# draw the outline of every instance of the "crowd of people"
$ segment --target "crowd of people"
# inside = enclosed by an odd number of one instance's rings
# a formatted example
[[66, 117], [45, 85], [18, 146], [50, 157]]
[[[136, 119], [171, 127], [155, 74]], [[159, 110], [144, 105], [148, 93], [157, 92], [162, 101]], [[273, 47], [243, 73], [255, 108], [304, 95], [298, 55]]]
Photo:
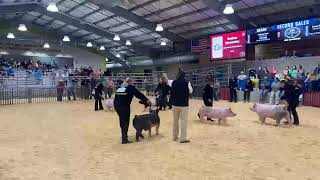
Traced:
[[[294, 65], [290, 68], [288, 65], [283, 71], [279, 71], [273, 66], [270, 70], [266, 67], [263, 68], [261, 67], [250, 69], [246, 75], [243, 71], [237, 76], [232, 75], [232, 76], [229, 80], [229, 85], [230, 91], [231, 101], [236, 102], [238, 101], [237, 95], [237, 91], [243, 91], [244, 97], [243, 102], [250, 102], [250, 93], [253, 91], [259, 91], [259, 99], [260, 103], [264, 103], [268, 101], [271, 104], [279, 104], [279, 101], [281, 93], [280, 87], [281, 81], [285, 81], [290, 82], [294, 85], [300, 87], [303, 92], [314, 91], [320, 91], [320, 64], [318, 64], [316, 68], [311, 72], [306, 72], [302, 65], [298, 66]], [[266, 99], [269, 93], [270, 98]]]

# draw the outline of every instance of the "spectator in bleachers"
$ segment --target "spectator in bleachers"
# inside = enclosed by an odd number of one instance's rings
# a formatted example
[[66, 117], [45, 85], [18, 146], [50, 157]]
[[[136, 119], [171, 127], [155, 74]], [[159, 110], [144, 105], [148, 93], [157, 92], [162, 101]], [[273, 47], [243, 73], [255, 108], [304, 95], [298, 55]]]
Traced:
[[250, 98], [252, 97], [250, 97], [252, 90], [253, 92], [253, 88], [254, 86], [252, 81], [249, 77], [246, 81], [247, 81], [246, 84], [244, 91], [244, 97], [243, 101], [246, 102], [250, 102]]
[[269, 103], [273, 105], [275, 104], [277, 105], [279, 104], [280, 96], [280, 80], [278, 78], [274, 78], [276, 79], [272, 82], [271, 87], [270, 99]]
[[286, 78], [287, 77], [290, 75], [290, 70], [291, 72], [290, 67], [291, 66], [286, 66], [285, 71], [284, 69], [283, 74]]
[[263, 79], [260, 83], [259, 98], [259, 102], [261, 103], [265, 103], [266, 98], [269, 91], [270, 84], [268, 80], [268, 77], [265, 77], [264, 80]]
[[298, 74], [298, 70], [296, 65], [293, 65], [291, 70], [289, 74], [290, 74], [290, 77], [296, 79]]
[[14, 72], [11, 66], [9, 67], [7, 67], [6, 70], [6, 75], [10, 77], [10, 76], [14, 76]]
[[37, 84], [40, 84], [42, 79], [42, 73], [41, 72], [37, 67], [34, 73], [34, 77], [36, 81]]
[[303, 65], [299, 65], [298, 67], [298, 71], [297, 78], [301, 80], [305, 79], [305, 71], [303, 67], [301, 66]]
[[315, 76], [316, 75], [320, 74], [320, 64], [318, 64], [314, 71]]
[[257, 74], [256, 72], [257, 77], [255, 78], [260, 79], [261, 79], [265, 77], [265, 72], [266, 71], [262, 70], [262, 67], [258, 67]]
[[256, 70], [255, 68], [251, 68], [250, 70], [249, 68], [249, 78], [252, 79], [252, 78], [257, 79], [257, 75]]
[[276, 68], [273, 64], [271, 71], [271, 72], [272, 77], [276, 77], [274, 76], [278, 73]]
[[229, 83], [230, 97], [230, 102], [235, 102], [236, 104], [237, 100], [237, 85], [238, 85], [237, 81], [237, 77], [232, 75], [233, 76], [229, 79]]

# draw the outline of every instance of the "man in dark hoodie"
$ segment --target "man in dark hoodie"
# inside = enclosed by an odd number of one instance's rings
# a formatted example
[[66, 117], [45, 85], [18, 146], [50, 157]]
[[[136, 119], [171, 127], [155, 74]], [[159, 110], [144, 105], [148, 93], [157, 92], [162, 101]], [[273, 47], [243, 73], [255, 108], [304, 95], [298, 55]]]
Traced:
[[104, 109], [102, 104], [103, 94], [104, 87], [101, 81], [100, 83], [98, 83], [94, 89], [94, 93], [93, 95], [95, 99], [95, 111], [103, 110]]
[[122, 82], [118, 81], [119, 86], [116, 91], [115, 95], [114, 104], [115, 109], [119, 117], [120, 124], [122, 136], [122, 144], [127, 144], [132, 142], [128, 140], [128, 134], [127, 136], [130, 120], [130, 107], [132, 100], [134, 96], [139, 99], [143, 102], [147, 104], [151, 104], [147, 97], [137, 90], [132, 81], [129, 77], [126, 80], [127, 86], [121, 86]]
[[285, 100], [288, 104], [288, 110], [293, 117], [294, 119], [294, 125], [298, 126], [300, 122], [299, 121], [298, 113], [297, 113], [296, 109], [299, 103], [299, 97], [302, 92], [302, 90], [300, 86], [291, 84], [291, 83], [284, 80], [282, 81], [281, 82], [281, 87], [284, 92], [284, 94], [281, 98], [281, 100]]

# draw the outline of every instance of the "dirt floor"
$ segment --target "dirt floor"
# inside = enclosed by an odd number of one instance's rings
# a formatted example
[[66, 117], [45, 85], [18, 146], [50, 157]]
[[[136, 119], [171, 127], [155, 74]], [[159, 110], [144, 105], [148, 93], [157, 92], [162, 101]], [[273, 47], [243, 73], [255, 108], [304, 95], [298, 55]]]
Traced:
[[[320, 180], [320, 109], [308, 107], [299, 107], [299, 113], [301, 117], [301, 126], [297, 128], [289, 128], [285, 126], [275, 127], [273, 120], [268, 120], [268, 125], [261, 125], [256, 115], [248, 109], [250, 105], [241, 103], [235, 104], [229, 104], [225, 102], [215, 103], [216, 106], [232, 107], [233, 111], [237, 113], [237, 117], [229, 119], [228, 125], [218, 125], [214, 123], [200, 123], [196, 114], [202, 103], [197, 100], [192, 100], [190, 108], [189, 130], [190, 144], [181, 144], [171, 141], [171, 128], [172, 116], [171, 111], [160, 112], [161, 118], [160, 135], [145, 139], [141, 142], [125, 145], [120, 145], [120, 130], [116, 113], [108, 112], [93, 112], [93, 101], [79, 102], [49, 103], [5, 106], [0, 106], [0, 180], [128, 180], [260, 180]], [[143, 107], [134, 102], [132, 115], [142, 113]], [[135, 133], [131, 122], [129, 135], [132, 141]]]

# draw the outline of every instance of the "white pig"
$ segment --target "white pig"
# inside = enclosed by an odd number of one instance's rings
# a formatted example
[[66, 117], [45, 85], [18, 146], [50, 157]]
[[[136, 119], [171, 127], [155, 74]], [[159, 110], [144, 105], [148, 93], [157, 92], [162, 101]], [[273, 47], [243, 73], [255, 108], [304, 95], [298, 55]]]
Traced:
[[200, 121], [203, 121], [204, 117], [212, 119], [218, 119], [219, 125], [222, 121], [226, 122], [226, 118], [229, 117], [235, 117], [236, 115], [236, 113], [232, 112], [231, 108], [215, 107], [210, 107], [202, 106], [199, 111], [198, 115], [200, 119]]
[[252, 106], [254, 107], [249, 109], [257, 113], [262, 124], [264, 124], [266, 119], [267, 118], [271, 118], [275, 120], [278, 127], [280, 124], [281, 119], [285, 118], [289, 123], [289, 125], [292, 125], [292, 122], [291, 117], [289, 112], [284, 105], [278, 105], [260, 104], [255, 104]]
[[112, 98], [108, 98], [110, 99], [106, 99], [105, 103], [106, 107], [106, 110], [113, 111], [114, 111], [114, 99]]

